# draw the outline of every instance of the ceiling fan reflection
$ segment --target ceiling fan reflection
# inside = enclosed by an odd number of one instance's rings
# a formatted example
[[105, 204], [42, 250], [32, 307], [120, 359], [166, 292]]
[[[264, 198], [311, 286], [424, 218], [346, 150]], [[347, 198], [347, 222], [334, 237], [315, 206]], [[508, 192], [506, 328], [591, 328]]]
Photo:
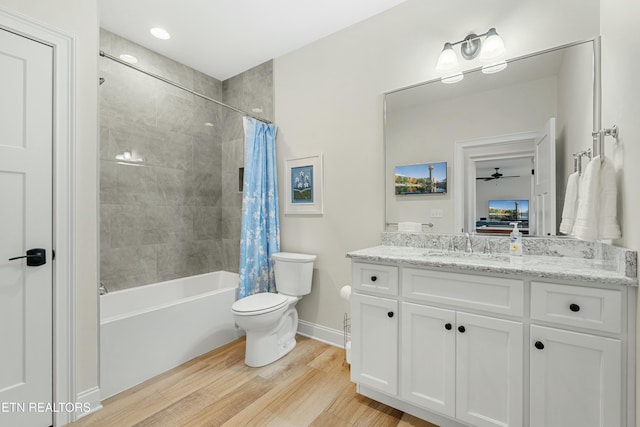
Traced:
[[497, 179], [508, 178], [512, 178], [521, 177], [519, 176], [505, 176], [501, 173], [499, 172], [499, 168], [497, 167], [493, 169], [495, 169], [495, 173], [494, 173], [487, 177], [478, 177], [475, 179], [479, 180], [488, 181]]

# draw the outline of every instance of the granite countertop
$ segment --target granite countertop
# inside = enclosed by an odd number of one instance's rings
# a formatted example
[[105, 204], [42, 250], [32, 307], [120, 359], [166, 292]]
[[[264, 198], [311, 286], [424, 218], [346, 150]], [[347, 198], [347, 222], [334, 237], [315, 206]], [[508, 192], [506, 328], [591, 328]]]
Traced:
[[347, 257], [360, 261], [398, 263], [408, 266], [431, 267], [436, 267], [463, 272], [477, 272], [503, 274], [518, 274], [535, 278], [579, 281], [593, 283], [613, 285], [638, 286], [638, 278], [628, 277], [612, 268], [600, 260], [568, 257], [557, 257], [534, 255], [527, 255], [520, 257], [513, 257], [503, 254], [496, 254], [491, 256], [480, 253], [468, 254], [464, 252], [450, 252], [427, 248], [382, 245], [348, 252]]

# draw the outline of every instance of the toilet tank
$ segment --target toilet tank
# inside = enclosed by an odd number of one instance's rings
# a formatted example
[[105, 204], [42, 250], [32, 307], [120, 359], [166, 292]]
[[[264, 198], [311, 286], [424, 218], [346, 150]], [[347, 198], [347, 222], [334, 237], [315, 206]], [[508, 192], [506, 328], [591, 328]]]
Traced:
[[301, 296], [309, 294], [311, 290], [313, 266], [316, 255], [281, 252], [271, 255], [274, 262], [276, 288], [278, 293], [291, 296]]

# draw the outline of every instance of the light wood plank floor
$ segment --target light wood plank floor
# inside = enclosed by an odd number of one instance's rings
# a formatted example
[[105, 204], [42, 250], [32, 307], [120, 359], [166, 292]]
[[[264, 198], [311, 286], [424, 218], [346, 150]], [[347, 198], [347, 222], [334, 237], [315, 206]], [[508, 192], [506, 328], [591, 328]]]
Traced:
[[298, 335], [298, 346], [285, 357], [274, 363], [261, 368], [250, 368], [244, 365], [245, 339], [241, 339], [201, 356], [104, 401], [103, 409], [72, 424], [73, 427], [99, 426], [119, 427], [136, 426], [200, 427], [205, 426], [258, 426], [291, 427], [314, 426], [370, 426], [437, 427], [432, 424], [357, 394], [349, 378], [349, 366], [344, 364], [344, 350]]

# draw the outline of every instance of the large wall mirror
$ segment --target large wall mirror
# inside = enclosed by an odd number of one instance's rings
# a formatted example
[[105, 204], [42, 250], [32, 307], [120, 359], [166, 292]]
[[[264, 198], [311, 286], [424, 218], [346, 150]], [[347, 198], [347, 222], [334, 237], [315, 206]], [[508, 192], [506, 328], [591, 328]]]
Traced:
[[493, 74], [483, 74], [480, 69], [468, 71], [461, 82], [449, 85], [436, 80], [385, 93], [385, 205], [386, 230], [395, 230], [398, 223], [408, 222], [424, 224], [424, 229], [439, 233], [470, 232], [503, 234], [510, 232], [508, 223], [517, 220], [527, 235], [556, 235], [561, 217], [566, 179], [574, 169], [573, 153], [592, 148], [592, 130], [599, 127], [599, 44], [596, 39], [567, 45], [509, 60], [506, 70]]

